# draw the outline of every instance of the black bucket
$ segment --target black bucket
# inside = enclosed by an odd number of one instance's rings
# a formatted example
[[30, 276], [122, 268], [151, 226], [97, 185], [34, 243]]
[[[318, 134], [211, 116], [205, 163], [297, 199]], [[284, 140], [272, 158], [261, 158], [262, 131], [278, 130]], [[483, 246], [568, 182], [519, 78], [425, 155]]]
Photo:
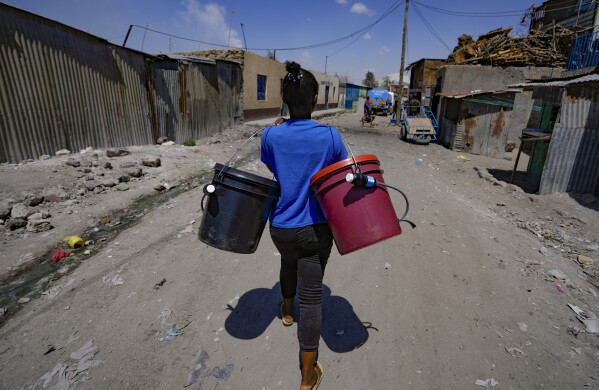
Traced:
[[246, 254], [255, 253], [270, 213], [277, 201], [280, 194], [280, 188], [278, 182], [217, 163], [214, 168], [215, 172], [212, 182], [214, 188], [210, 188], [213, 192], [207, 191], [208, 185], [204, 187], [205, 196], [207, 200], [205, 207], [202, 200], [203, 215], [199, 231], [199, 239], [210, 246], [227, 251]]

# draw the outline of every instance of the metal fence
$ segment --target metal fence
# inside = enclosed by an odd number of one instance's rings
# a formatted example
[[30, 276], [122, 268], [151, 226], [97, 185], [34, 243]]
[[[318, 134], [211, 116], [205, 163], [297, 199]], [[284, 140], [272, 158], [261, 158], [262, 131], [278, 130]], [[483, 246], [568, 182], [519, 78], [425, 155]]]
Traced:
[[562, 102], [559, 122], [554, 128], [546, 162], [543, 171], [539, 193], [544, 194], [558, 192], [590, 193], [599, 196], [599, 100], [597, 95], [598, 83], [583, 85], [574, 85], [567, 87], [565, 96]]
[[198, 138], [211, 135], [239, 121], [241, 117], [241, 69], [238, 63], [223, 61], [160, 58], [111, 44], [102, 39], [72, 28], [4, 4], [0, 4], [0, 162], [17, 162], [47, 154], [51, 155], [64, 148], [74, 151], [88, 147], [105, 148], [154, 143], [162, 135], [179, 143], [188, 138]]

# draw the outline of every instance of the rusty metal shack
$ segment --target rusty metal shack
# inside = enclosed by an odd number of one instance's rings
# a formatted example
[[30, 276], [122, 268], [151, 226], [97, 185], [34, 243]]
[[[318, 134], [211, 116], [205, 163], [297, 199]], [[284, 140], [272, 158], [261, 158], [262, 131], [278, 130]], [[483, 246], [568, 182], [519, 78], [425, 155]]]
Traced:
[[550, 104], [554, 104], [556, 93], [560, 94], [561, 98], [558, 116], [552, 130], [551, 138], [540, 181], [539, 194], [546, 194], [558, 192], [571, 192], [575, 193], [599, 195], [599, 73], [594, 73], [581, 76], [573, 76], [566, 78], [532, 82], [515, 85], [526, 88], [533, 88], [535, 95], [539, 97], [544, 96]]
[[515, 89], [507, 89], [503, 90], [483, 91], [471, 91], [466, 93], [454, 94], [437, 94], [445, 100], [443, 111], [439, 119], [440, 125], [439, 142], [453, 150], [466, 152], [496, 158], [503, 158], [509, 134], [509, 125], [516, 95], [521, 90]]
[[0, 162], [17, 162], [46, 155], [52, 155], [61, 148], [78, 151], [87, 147], [104, 148], [149, 144], [164, 136], [178, 143], [190, 138], [196, 139], [214, 134], [242, 120], [241, 82], [242, 78], [240, 65], [232, 61], [219, 61], [191, 57], [155, 56], [109, 43], [103, 39], [49, 19], [0, 3], [0, 140]]

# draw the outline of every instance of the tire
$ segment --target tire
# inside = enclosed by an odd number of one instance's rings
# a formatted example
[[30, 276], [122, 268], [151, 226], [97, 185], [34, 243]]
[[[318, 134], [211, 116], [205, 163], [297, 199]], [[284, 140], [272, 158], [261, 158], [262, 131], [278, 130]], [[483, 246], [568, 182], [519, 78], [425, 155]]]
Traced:
[[420, 137], [416, 137], [413, 139], [414, 143], [418, 144], [419, 145], [428, 145], [430, 142], [431, 141], [430, 136], [418, 136]]
[[400, 140], [405, 141], [406, 141], [407, 136], [406, 132], [407, 133], [405, 126], [406, 125], [402, 125], [404, 124], [400, 125], [400, 131], [399, 136]]

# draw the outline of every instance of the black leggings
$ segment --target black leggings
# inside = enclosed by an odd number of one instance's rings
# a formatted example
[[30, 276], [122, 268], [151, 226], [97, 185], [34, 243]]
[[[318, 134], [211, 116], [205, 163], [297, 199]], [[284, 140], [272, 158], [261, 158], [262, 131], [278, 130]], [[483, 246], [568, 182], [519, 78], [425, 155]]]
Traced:
[[283, 298], [294, 298], [297, 290], [300, 306], [300, 316], [298, 326], [298, 335], [300, 350], [308, 352], [318, 350], [322, 321], [322, 281], [327, 261], [330, 255], [333, 241], [331, 232], [327, 224], [319, 224], [298, 228], [279, 228], [271, 226], [270, 231], [274, 243], [281, 255], [280, 281]]

